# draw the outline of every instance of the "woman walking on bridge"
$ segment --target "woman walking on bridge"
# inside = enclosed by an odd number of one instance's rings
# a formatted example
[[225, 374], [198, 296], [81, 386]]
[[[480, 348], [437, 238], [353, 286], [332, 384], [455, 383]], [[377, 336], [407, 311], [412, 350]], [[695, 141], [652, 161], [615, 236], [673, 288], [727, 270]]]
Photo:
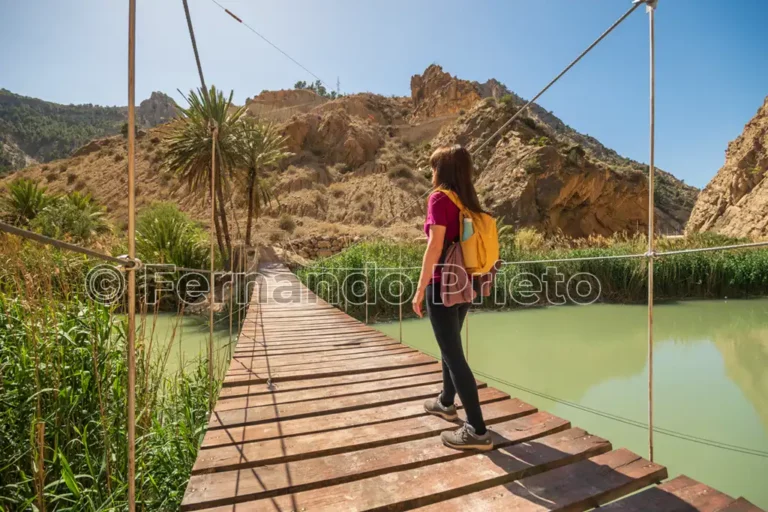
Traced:
[[454, 400], [457, 392], [466, 411], [467, 422], [456, 431], [444, 432], [441, 437], [444, 445], [457, 449], [491, 450], [494, 444], [484, 422], [475, 379], [462, 351], [461, 329], [469, 308], [468, 302], [451, 305], [445, 305], [440, 291], [443, 284], [441, 264], [445, 262], [447, 252], [450, 246], [460, 240], [460, 209], [448, 195], [438, 189], [452, 191], [467, 211], [481, 213], [482, 209], [472, 182], [472, 161], [470, 153], [459, 145], [438, 148], [431, 156], [432, 182], [437, 190], [429, 197], [427, 215], [424, 228], [428, 238], [428, 243], [423, 259], [420, 277], [412, 308], [418, 316], [422, 316], [422, 302], [426, 299], [427, 311], [441, 352], [443, 375], [443, 388], [438, 397], [425, 402], [425, 411], [450, 421], [458, 419]]

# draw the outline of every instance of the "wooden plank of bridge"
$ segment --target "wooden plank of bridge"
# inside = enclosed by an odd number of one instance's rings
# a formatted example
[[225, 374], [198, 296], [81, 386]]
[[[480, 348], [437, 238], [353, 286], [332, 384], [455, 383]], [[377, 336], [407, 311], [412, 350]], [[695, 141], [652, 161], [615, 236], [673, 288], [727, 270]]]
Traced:
[[606, 506], [601, 509], [607, 512], [643, 512], [651, 510], [659, 512], [687, 512], [694, 510], [705, 512], [759, 512], [758, 508], [743, 498], [736, 500], [729, 496], [683, 475], [675, 478], [659, 486], [650, 488], [627, 498], [617, 501]]
[[[612, 451], [609, 442], [482, 383], [478, 383], [480, 402], [494, 438], [494, 450], [480, 454], [452, 450], [443, 446], [438, 435], [459, 425], [424, 413], [423, 398], [437, 395], [441, 387], [442, 365], [342, 313], [309, 292], [282, 267], [264, 268], [262, 287], [254, 296], [189, 482], [181, 509], [215, 511], [406, 510], [421, 507], [437, 510], [585, 510], [618, 499], [666, 477], [666, 469], [623, 449]], [[607, 505], [608, 510], [710, 511], [716, 503], [727, 507], [727, 512], [753, 512], [760, 510], [744, 500], [735, 500], [694, 481], [682, 477]], [[263, 294], [267, 286], [281, 294], [279, 301]], [[689, 508], [673, 508], [681, 502]]]

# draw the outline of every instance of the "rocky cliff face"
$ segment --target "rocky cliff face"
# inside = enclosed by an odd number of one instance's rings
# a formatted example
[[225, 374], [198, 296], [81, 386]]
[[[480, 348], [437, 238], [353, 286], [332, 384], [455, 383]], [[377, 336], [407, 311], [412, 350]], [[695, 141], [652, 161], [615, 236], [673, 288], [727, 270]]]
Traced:
[[[550, 113], [543, 119], [535, 109], [507, 128], [476, 155], [475, 161], [478, 173], [477, 188], [485, 204], [494, 214], [505, 218], [506, 223], [519, 227], [533, 227], [547, 234], [563, 233], [570, 236], [580, 237], [595, 234], [607, 235], [623, 231], [630, 233], [647, 231], [648, 203], [647, 166], [619, 156], [592, 139], [575, 132]], [[486, 99], [454, 123], [445, 127], [433, 142], [433, 146], [459, 143], [473, 151], [504, 124], [506, 120], [525, 103], [521, 98], [513, 96], [502, 102]], [[672, 235], [682, 231], [696, 197], [697, 190], [684, 184], [666, 172], [657, 169], [656, 219], [658, 232]]]
[[[527, 118], [508, 127], [495, 143], [491, 143], [476, 156], [478, 178], [476, 182], [479, 194], [486, 207], [508, 224], [518, 227], [532, 227], [547, 234], [563, 233], [570, 236], [581, 237], [593, 234], [608, 235], [621, 231], [632, 232], [647, 230], [647, 181], [641, 172], [616, 170], [587, 154], [583, 147], [570, 141], [559, 141], [550, 128]], [[452, 126], [446, 127], [436, 139], [437, 144], [461, 143], [472, 151], [488, 136], [500, 128], [508, 117], [510, 108], [492, 101], [485, 100]], [[675, 229], [678, 225], [664, 225], [664, 229]]]
[[177, 117], [177, 111], [175, 102], [171, 97], [161, 92], [154, 91], [149, 98], [143, 101], [136, 109], [137, 123], [142, 127], [146, 128], [155, 126], [166, 123]]
[[[249, 115], [273, 120], [286, 137], [293, 156], [269, 176], [277, 201], [266, 207], [255, 229], [269, 242], [322, 235], [357, 236], [382, 227], [379, 236], [413, 239], [424, 234], [421, 229], [431, 173], [427, 161], [432, 150], [441, 145], [461, 143], [473, 151], [525, 102], [496, 80], [480, 83], [456, 79], [437, 66], [430, 66], [424, 73], [413, 77], [411, 97], [388, 97], [366, 93], [328, 100], [306, 90], [264, 92], [247, 101]], [[620, 156], [590, 137], [577, 133], [552, 114], [535, 105], [532, 110], [485, 147], [475, 159], [477, 173], [476, 184], [486, 208], [516, 227], [532, 227], [549, 234], [562, 233], [574, 236], [645, 231], [647, 219], [646, 167]], [[53, 192], [75, 188], [91, 192], [96, 199], [109, 206], [109, 215], [119, 222], [126, 218], [124, 188], [113, 186], [124, 178], [124, 139], [120, 136], [89, 143], [71, 159], [30, 167], [21, 174], [44, 181]], [[186, 191], [168, 171], [163, 169], [163, 126], [140, 132], [137, 157], [141, 205], [158, 200], [172, 200], [204, 223], [209, 219], [203, 203], [186, 195]], [[660, 170], [657, 212], [661, 232], [681, 232], [698, 192]], [[289, 234], [280, 228], [280, 215], [291, 214], [297, 228]], [[244, 218], [245, 197], [236, 189], [233, 203], [239, 219]]]
[[728, 145], [723, 166], [699, 196], [686, 228], [686, 232], [712, 231], [731, 236], [744, 237], [768, 237], [768, 182], [765, 178], [768, 170], [768, 97], [754, 118], [747, 123], [742, 134]]
[[414, 107], [413, 114], [413, 119], [421, 119], [456, 114], [469, 109], [482, 98], [476, 85], [467, 81], [458, 79], [443, 71], [441, 67], [433, 64], [428, 67], [422, 75], [416, 75], [412, 76], [410, 85], [411, 89], [411, 98]]

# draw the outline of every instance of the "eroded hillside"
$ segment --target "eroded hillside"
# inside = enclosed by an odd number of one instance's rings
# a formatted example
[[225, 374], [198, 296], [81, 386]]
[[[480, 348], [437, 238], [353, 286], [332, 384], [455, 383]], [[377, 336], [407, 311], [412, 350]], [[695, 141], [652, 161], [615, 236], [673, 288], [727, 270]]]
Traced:
[[[254, 228], [270, 241], [321, 233], [362, 234], [383, 227], [382, 236], [418, 237], [430, 175], [426, 161], [432, 149], [442, 144], [462, 143], [472, 150], [502, 125], [524, 102], [496, 80], [480, 83], [456, 79], [435, 65], [411, 79], [411, 97], [387, 97], [369, 93], [349, 95], [331, 101], [306, 90], [266, 91], [246, 101], [248, 115], [274, 120], [286, 137], [293, 156], [271, 175], [276, 198]], [[578, 133], [537, 105], [484, 148], [476, 157], [478, 189], [486, 206], [510, 225], [533, 227], [543, 232], [581, 236], [646, 230], [647, 204], [646, 166], [617, 155], [592, 138]], [[42, 180], [52, 191], [87, 190], [108, 207], [111, 218], [125, 220], [125, 140], [118, 136], [93, 142], [68, 159], [30, 167], [17, 174]], [[205, 198], [190, 196], [169, 170], [163, 169], [163, 127], [140, 133], [137, 152], [138, 196], [139, 207], [157, 200], [172, 200], [204, 223], [208, 218]], [[660, 171], [657, 205], [660, 232], [679, 233], [688, 218], [697, 190]], [[245, 197], [236, 189], [228, 208], [232, 217], [244, 219]], [[292, 215], [298, 228], [290, 235], [280, 227], [279, 216], [286, 213]], [[237, 225], [232, 234], [239, 237]]]

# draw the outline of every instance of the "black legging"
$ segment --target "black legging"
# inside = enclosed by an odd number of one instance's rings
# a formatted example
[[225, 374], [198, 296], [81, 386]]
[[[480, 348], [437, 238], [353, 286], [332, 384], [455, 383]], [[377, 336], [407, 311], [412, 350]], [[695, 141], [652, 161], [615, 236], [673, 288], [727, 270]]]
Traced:
[[461, 332], [463, 324], [470, 305], [466, 303], [447, 307], [443, 305], [440, 295], [440, 282], [428, 284], [425, 293], [427, 310], [437, 342], [441, 351], [443, 375], [443, 389], [442, 393], [443, 405], [453, 404], [457, 391], [465, 410], [467, 421], [475, 430], [479, 434], [484, 434], [486, 430], [479, 401], [475, 379], [462, 351]]

